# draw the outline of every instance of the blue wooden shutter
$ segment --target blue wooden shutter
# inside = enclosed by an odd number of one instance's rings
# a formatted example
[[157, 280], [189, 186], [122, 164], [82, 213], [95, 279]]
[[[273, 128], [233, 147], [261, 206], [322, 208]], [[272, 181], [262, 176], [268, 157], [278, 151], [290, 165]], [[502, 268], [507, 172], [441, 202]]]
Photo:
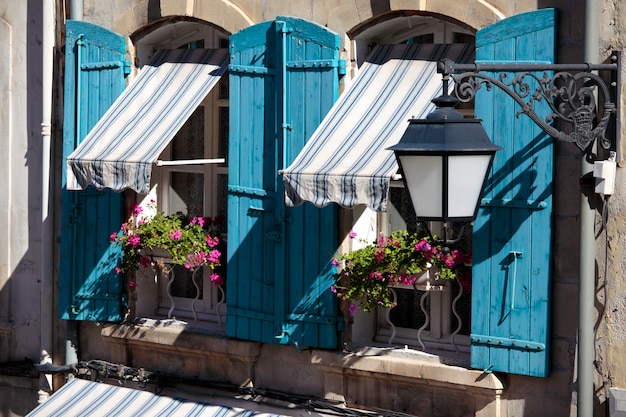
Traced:
[[309, 205], [289, 209], [285, 207], [283, 183], [278, 171], [288, 165], [297, 155], [336, 99], [338, 92], [338, 36], [319, 26], [299, 19], [278, 17], [275, 22], [267, 22], [245, 29], [231, 37], [229, 170], [228, 231], [228, 285], [227, 334], [233, 337], [270, 343], [292, 344], [333, 348], [337, 347], [338, 316], [336, 299], [329, 290], [333, 277], [330, 260], [337, 244], [336, 207], [320, 209]]
[[[553, 155], [552, 139], [545, 134], [525, 115], [516, 117], [519, 108], [511, 98], [497, 88], [491, 91], [482, 91], [476, 98], [475, 111], [493, 142], [504, 148], [496, 156], [479, 214], [474, 226], [473, 257], [471, 360], [472, 367], [481, 369], [544, 377], [548, 375], [551, 260], [551, 234]], [[555, 33], [556, 17], [554, 9], [545, 9], [511, 17], [478, 32], [476, 38], [476, 60], [480, 62], [498, 63], [531, 62], [553, 63], [555, 56]], [[548, 115], [548, 107], [537, 107], [539, 115]]]
[[[59, 313], [61, 318], [70, 320], [119, 321], [122, 317], [123, 280], [114, 272], [121, 254], [119, 250], [109, 242], [109, 235], [118, 229], [123, 220], [123, 203], [122, 196], [109, 190], [97, 191], [92, 188], [82, 191], [66, 191], [66, 171], [63, 163], [61, 245], [59, 281]], [[69, 20], [66, 26], [64, 111], [63, 161], [79, 144], [124, 88], [124, 78], [127, 66], [124, 61], [125, 49], [125, 38], [101, 27], [85, 22]]]

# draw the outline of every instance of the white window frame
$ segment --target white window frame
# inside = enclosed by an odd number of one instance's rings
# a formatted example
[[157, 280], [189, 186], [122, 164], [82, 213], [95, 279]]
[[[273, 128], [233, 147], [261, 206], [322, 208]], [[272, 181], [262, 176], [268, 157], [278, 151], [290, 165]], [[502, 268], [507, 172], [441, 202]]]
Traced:
[[[228, 174], [227, 163], [220, 162], [219, 154], [220, 110], [229, 106], [228, 98], [219, 98], [221, 83], [227, 82], [228, 75], [226, 73], [198, 107], [204, 108], [204, 153], [196, 159], [176, 162], [172, 161], [172, 147], [171, 143], [159, 156], [159, 163], [153, 169], [152, 175], [156, 190], [157, 209], [169, 215], [180, 209], [172, 206], [172, 198], [170, 194], [171, 174], [176, 172], [202, 174], [204, 178], [203, 203], [203, 217], [216, 217], [220, 212], [216, 196], [218, 188], [219, 176]], [[206, 266], [196, 273], [201, 274], [203, 297], [196, 299], [172, 296], [168, 291], [168, 284], [171, 278], [167, 271], [159, 271], [156, 307], [157, 316], [183, 318], [224, 324], [226, 311], [224, 290], [213, 285], [210, 279], [212, 270]], [[137, 48], [138, 58], [145, 63], [158, 49], [171, 49], [178, 48], [191, 42], [204, 41], [204, 48], [218, 48], [228, 43], [226, 34], [210, 26], [187, 22], [179, 22], [159, 29], [144, 38]], [[160, 259], [168, 269], [173, 267], [164, 259]], [[221, 259], [226, 263], [226, 253], [223, 253]], [[172, 269], [169, 274], [176, 274]]]

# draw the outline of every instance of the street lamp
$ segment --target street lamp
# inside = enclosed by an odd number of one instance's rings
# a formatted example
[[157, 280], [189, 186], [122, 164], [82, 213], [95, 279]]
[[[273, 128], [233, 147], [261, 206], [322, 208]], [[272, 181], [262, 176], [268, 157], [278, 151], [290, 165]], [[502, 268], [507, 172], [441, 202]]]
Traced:
[[[618, 113], [619, 104], [621, 57], [619, 52], [614, 52], [608, 64], [459, 64], [446, 60], [438, 62], [438, 72], [443, 73], [444, 95], [432, 101], [439, 107], [425, 119], [411, 121], [400, 142], [389, 149], [394, 150], [418, 220], [470, 221], [475, 218], [480, 196], [495, 153], [500, 148], [492, 144], [477, 119], [464, 119], [454, 108], [457, 99], [447, 95], [448, 78], [454, 79], [456, 97], [463, 102], [470, 102], [481, 87], [491, 90], [495, 85], [521, 106], [518, 115], [525, 114], [546, 133], [557, 140], [574, 143], [584, 152], [588, 162], [599, 162], [593, 144], [614, 154], [618, 154], [621, 128]], [[594, 334], [593, 304], [595, 295], [593, 269], [585, 267], [593, 264], [593, 250], [587, 250], [581, 236], [581, 282], [579, 300], [578, 397], [581, 404], [593, 404], [593, 342], [587, 342]], [[535, 112], [534, 105], [541, 102], [548, 104], [550, 113], [545, 121]], [[598, 71], [607, 71], [612, 78], [608, 83], [598, 75]], [[606, 133], [613, 121], [614, 139], [607, 138]], [[553, 120], [558, 120], [563, 127], [552, 126]], [[495, 78], [484, 72], [501, 73]], [[588, 407], [580, 407], [579, 413], [588, 411]], [[507, 71], [517, 74], [512, 78], [508, 78]], [[596, 167], [601, 171], [604, 165], [601, 161]], [[538, 71], [545, 71], [542, 77], [535, 75]]]
[[475, 220], [480, 198], [496, 151], [503, 149], [491, 142], [481, 124], [481, 119], [465, 118], [455, 108], [459, 100], [449, 95], [447, 78], [444, 78], [443, 95], [432, 101], [438, 107], [424, 119], [411, 119], [407, 128], [399, 143], [389, 149], [394, 151], [402, 174], [402, 178], [411, 200], [417, 219], [421, 221], [439, 221], [445, 223], [452, 221], [467, 222]]

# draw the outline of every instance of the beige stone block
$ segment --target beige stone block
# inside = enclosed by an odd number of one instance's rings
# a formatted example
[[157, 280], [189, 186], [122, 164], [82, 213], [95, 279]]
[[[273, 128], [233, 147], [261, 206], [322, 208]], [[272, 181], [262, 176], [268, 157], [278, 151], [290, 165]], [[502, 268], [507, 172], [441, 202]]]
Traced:
[[236, 33], [240, 30], [253, 25], [262, 21], [257, 20], [255, 16], [251, 16], [249, 12], [234, 3], [225, 3], [221, 2], [195, 2], [194, 17], [213, 23], [219, 26], [232, 34]]
[[170, 16], [182, 16], [191, 15], [190, 10], [188, 10], [188, 4], [190, 3], [192, 4], [196, 2], [185, 0], [168, 0], [166, 1], [161, 1], [160, 4], [161, 14], [163, 17]]
[[[271, 387], [280, 391], [289, 392], [296, 392], [303, 395], [309, 395], [319, 397], [324, 397], [323, 383], [324, 378], [317, 367], [312, 364], [307, 354], [300, 352], [293, 346], [288, 346], [264, 344], [262, 346], [261, 353], [255, 367], [255, 383], [257, 387]], [[281, 358], [277, 362], [276, 358]]]
[[432, 402], [433, 406], [433, 416], [474, 416], [476, 409], [475, 402], [473, 396], [469, 393], [442, 391], [435, 391], [433, 394], [433, 398]]

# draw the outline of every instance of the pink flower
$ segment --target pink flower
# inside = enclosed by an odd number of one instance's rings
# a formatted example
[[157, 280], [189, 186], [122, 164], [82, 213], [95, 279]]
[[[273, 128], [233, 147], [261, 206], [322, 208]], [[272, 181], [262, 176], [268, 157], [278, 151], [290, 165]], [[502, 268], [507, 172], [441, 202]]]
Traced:
[[339, 267], [340, 265], [339, 261], [335, 258], [333, 257], [331, 260], [331, 265], [335, 267]]
[[173, 240], [177, 241], [181, 239], [182, 235], [182, 233], [180, 230], [176, 229], [169, 232], [168, 236]]
[[111, 234], [109, 238], [110, 242], [116, 242], [117, 240], [118, 233], [116, 232], [115, 232]]
[[188, 269], [193, 269], [198, 266], [205, 264], [207, 259], [206, 254], [205, 252], [197, 252], [199, 253], [195, 253], [187, 255], [187, 261], [184, 266]]
[[349, 236], [350, 239], [354, 239], [357, 235], [357, 233], [353, 231], [351, 231], [348, 236]]
[[210, 279], [213, 284], [217, 286], [220, 286], [224, 284], [225, 283], [225, 279], [221, 275], [214, 273], [212, 275], [211, 273]]
[[136, 248], [140, 246], [141, 242], [141, 240], [139, 236], [135, 235], [130, 235], [128, 239], [128, 243], [134, 248]]
[[415, 250], [418, 251], [426, 252], [431, 250], [432, 248], [430, 244], [425, 240], [421, 240], [421, 241], [415, 244]]
[[335, 285], [331, 285], [331, 292], [335, 293], [335, 294], [337, 293], [337, 289]]
[[221, 255], [221, 253], [217, 250], [213, 250], [209, 253], [208, 258], [209, 262], [215, 263], [219, 263], [219, 258]]
[[121, 269], [122, 268], [116, 267], [115, 268], [116, 275], [117, 273], [118, 275], [122, 272]]
[[356, 304], [352, 303], [351, 303], [349, 307], [349, 310], [350, 314], [354, 314], [354, 312], [355, 312], [357, 308]]
[[132, 215], [136, 217], [137, 216], [141, 213], [143, 212], [143, 208], [139, 205], [136, 205], [132, 212]]
[[212, 248], [218, 245], [219, 241], [219, 238], [217, 237], [211, 237], [209, 234], [206, 238], [206, 241], [209, 246], [210, 247]]
[[373, 279], [379, 280], [380, 281], [384, 279], [384, 277], [381, 272], [376, 271], [372, 271], [370, 274], [370, 278]]
[[202, 217], [195, 217], [190, 221], [190, 225], [195, 225], [196, 223], [199, 224], [200, 227], [203, 227], [204, 225], [204, 218]]
[[128, 283], [129, 287], [136, 287], [137, 285], [138, 284], [134, 281], [129, 281]]
[[377, 261], [381, 262], [383, 260], [384, 256], [384, 248], [377, 248], [375, 252], [374, 253], [374, 257]]

